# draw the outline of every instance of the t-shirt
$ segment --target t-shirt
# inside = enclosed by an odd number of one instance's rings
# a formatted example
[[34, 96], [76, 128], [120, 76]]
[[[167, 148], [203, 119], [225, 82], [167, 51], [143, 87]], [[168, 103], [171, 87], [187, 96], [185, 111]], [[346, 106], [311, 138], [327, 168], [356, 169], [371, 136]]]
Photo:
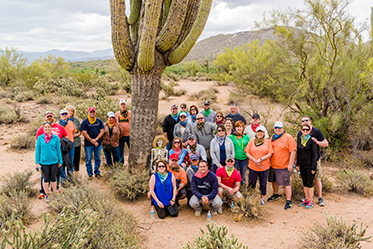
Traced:
[[236, 182], [241, 182], [242, 180], [240, 173], [235, 169], [233, 171], [232, 175], [229, 177], [226, 171], [225, 167], [222, 167], [217, 170], [216, 176], [221, 178], [221, 183], [231, 188], [234, 188]]
[[180, 183], [182, 183], [186, 185], [187, 185], [188, 182], [185, 170], [180, 166], [179, 165], [180, 170], [179, 172], [172, 170], [169, 166], [168, 164], [167, 167], [168, 171], [172, 173], [175, 177], [176, 180], [180, 180]]
[[235, 155], [235, 159], [241, 160], [245, 160], [247, 158], [246, 154], [244, 150], [250, 140], [249, 136], [245, 134], [239, 139], [238, 138], [236, 135], [232, 134], [228, 137], [232, 140], [234, 147]]
[[67, 133], [68, 139], [72, 142], [74, 142], [74, 138], [73, 137], [74, 133], [76, 133], [77, 132], [74, 124], [72, 121], [68, 121], [68, 122], [65, 127], [64, 127]]
[[[255, 138], [254, 140], [250, 140], [248, 144], [245, 149], [245, 152], [248, 153], [256, 159], [258, 159], [268, 154], [269, 153], [273, 153], [272, 145], [270, 141], [267, 139], [265, 139], [262, 145], [258, 146], [255, 145]], [[261, 163], [263, 167], [264, 168], [261, 168], [251, 160], [249, 160], [249, 164], [248, 166], [251, 170], [258, 171], [264, 171], [270, 168], [270, 158], [266, 158], [268, 159], [262, 161]]]
[[[67, 137], [68, 135], [64, 127], [57, 123], [53, 123], [51, 129], [52, 127], [52, 132], [53, 134], [58, 136], [59, 138], [60, 139], [64, 137]], [[44, 131], [43, 126], [42, 126], [38, 128], [36, 135], [36, 140], [40, 135], [44, 134]]]
[[120, 124], [123, 129], [123, 136], [130, 136], [130, 127], [131, 115], [131, 111], [128, 110], [127, 112], [128, 112], [127, 118], [123, 117], [123, 114], [122, 116], [120, 111], [119, 111], [115, 113], [115, 118], [119, 124]]
[[[311, 130], [310, 135], [311, 137], [315, 137], [318, 141], [322, 141], [325, 140], [325, 136], [323, 135], [322, 131], [314, 127], [312, 127]], [[318, 161], [321, 155], [320, 150], [320, 146], [316, 144], [317, 146], [317, 159]], [[297, 139], [298, 138], [302, 136], [302, 132], [300, 130], [297, 135]]]
[[[88, 120], [88, 118], [87, 118], [82, 121], [81, 128], [82, 131], [87, 131], [87, 134], [93, 139], [95, 139], [99, 134], [101, 129], [104, 129], [104, 125], [102, 121], [98, 118], [97, 117], [95, 123], [91, 124], [90, 123]], [[86, 139], [85, 138], [84, 145], [85, 147], [90, 146], [94, 146], [93, 144]], [[101, 145], [102, 139], [103, 138], [101, 138], [97, 141], [99, 145]]]
[[290, 154], [292, 151], [296, 151], [296, 144], [292, 136], [286, 133], [284, 133], [281, 137], [274, 141], [272, 141], [272, 135], [271, 140], [271, 141], [273, 152], [271, 159], [271, 166], [276, 169], [277, 168], [278, 169], [287, 168], [289, 164], [290, 158]]

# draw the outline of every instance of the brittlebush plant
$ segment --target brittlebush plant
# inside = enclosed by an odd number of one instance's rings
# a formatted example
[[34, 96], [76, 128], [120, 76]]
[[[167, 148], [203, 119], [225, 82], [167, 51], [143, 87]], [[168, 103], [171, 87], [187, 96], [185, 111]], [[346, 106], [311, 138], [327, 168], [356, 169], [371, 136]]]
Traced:
[[256, 192], [252, 190], [249, 191], [244, 193], [243, 192], [243, 197], [239, 201], [235, 201], [235, 205], [231, 210], [231, 211], [234, 215], [234, 220], [237, 221], [241, 221], [242, 219], [257, 220], [263, 217], [264, 215], [264, 210], [265, 210], [264, 206], [261, 206]]
[[342, 191], [347, 192], [353, 192], [366, 196], [372, 196], [373, 194], [373, 181], [365, 171], [357, 169], [355, 169], [349, 168], [351, 169], [346, 169], [340, 170], [337, 174], [337, 178], [336, 180], [340, 187]]

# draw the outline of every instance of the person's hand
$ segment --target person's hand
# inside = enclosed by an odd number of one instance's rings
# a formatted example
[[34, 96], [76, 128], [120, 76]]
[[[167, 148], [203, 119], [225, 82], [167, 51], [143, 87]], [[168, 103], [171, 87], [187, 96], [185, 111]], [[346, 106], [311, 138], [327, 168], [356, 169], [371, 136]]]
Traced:
[[166, 144], [169, 145], [169, 141], [168, 139]]
[[254, 159], [254, 163], [258, 165], [259, 165], [261, 161], [258, 159]]
[[188, 146], [188, 141], [187, 141], [183, 143], [183, 146], [186, 147]]
[[182, 167], [186, 167], [186, 164], [184, 163], [181, 164]]
[[58, 167], [61, 167], [63, 165], [59, 164]]
[[311, 169], [311, 173], [314, 174], [317, 172], [312, 170]]
[[38, 170], [38, 168], [40, 165], [41, 164], [36, 164], [35, 167], [36, 170]]
[[290, 173], [293, 169], [293, 166], [294, 165], [290, 164], [288, 166], [288, 170]]
[[203, 196], [202, 198], [202, 202], [203, 204], [207, 204], [209, 201], [207, 196]]
[[151, 198], [150, 190], [147, 194], [148, 199], [152, 199]]
[[164, 206], [162, 202], [158, 201], [157, 203], [160, 208], [164, 208]]
[[95, 142], [94, 145], [96, 147], [100, 144], [97, 142]]
[[94, 144], [97, 142], [97, 139], [91, 139], [91, 143]]
[[222, 168], [223, 167], [220, 163], [218, 166], [217, 164], [218, 168]]
[[228, 190], [229, 194], [233, 195], [235, 193], [234, 189], [230, 188]]
[[257, 164], [258, 167], [262, 169], [264, 168], [260, 162], [259, 164]]
[[311, 137], [312, 141], [314, 141], [317, 145], [318, 140], [314, 137]]
[[170, 203], [172, 207], [175, 203], [175, 201], [171, 199], [170, 202]]

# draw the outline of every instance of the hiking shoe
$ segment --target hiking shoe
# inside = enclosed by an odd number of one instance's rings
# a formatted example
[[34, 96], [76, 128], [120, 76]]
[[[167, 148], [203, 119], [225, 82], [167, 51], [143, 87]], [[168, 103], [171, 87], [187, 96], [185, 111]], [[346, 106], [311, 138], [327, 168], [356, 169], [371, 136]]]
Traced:
[[300, 207], [304, 207], [308, 204], [308, 200], [304, 199], [299, 205]]
[[318, 197], [318, 202], [319, 206], [324, 207], [325, 205], [325, 203], [322, 197], [320, 197], [319, 199]]
[[305, 209], [309, 209], [313, 208], [314, 204], [313, 202], [308, 201], [307, 206], [306, 204]]
[[88, 179], [88, 180], [92, 180], [93, 176], [90, 176], [89, 174]]
[[217, 214], [221, 215], [222, 213], [223, 215], [223, 211], [221, 206], [217, 211]]
[[278, 194], [274, 194], [266, 200], [268, 201], [266, 202], [270, 202], [275, 201], [281, 198], [280, 197]]
[[102, 178], [101, 174], [96, 174], [95, 176], [96, 178], [101, 179]]
[[203, 211], [195, 211], [195, 215], [196, 217], [200, 217], [202, 212]]
[[214, 216], [215, 216], [219, 213], [216, 211], [211, 211], [211, 215]]
[[264, 198], [261, 198], [260, 205], [263, 206], [265, 205], [265, 201]]
[[40, 193], [38, 197], [38, 199], [41, 199], [45, 197], [45, 194], [44, 193]]
[[288, 200], [286, 201], [285, 210], [291, 209], [293, 204], [291, 203], [293, 202]]
[[300, 202], [304, 202], [306, 199], [306, 198], [304, 198], [300, 200], [302, 201]]
[[48, 196], [49, 195], [45, 195], [45, 202], [48, 203], [50, 202], [50, 200]]

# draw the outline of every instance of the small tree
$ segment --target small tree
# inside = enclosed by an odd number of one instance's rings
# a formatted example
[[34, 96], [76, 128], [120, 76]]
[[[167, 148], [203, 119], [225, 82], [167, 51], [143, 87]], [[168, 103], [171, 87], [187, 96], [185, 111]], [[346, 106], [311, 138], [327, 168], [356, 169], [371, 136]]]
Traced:
[[210, 11], [212, 0], [131, 0], [130, 13], [128, 19], [125, 13], [125, 0], [110, 0], [112, 36], [112, 42], [115, 56], [119, 64], [126, 70], [130, 72], [131, 80], [132, 100], [131, 141], [129, 160], [130, 167], [146, 167], [148, 155], [150, 154], [151, 146], [155, 133], [155, 123], [157, 119], [159, 93], [161, 82], [161, 76], [166, 66], [181, 62], [193, 47], [204, 28]]

